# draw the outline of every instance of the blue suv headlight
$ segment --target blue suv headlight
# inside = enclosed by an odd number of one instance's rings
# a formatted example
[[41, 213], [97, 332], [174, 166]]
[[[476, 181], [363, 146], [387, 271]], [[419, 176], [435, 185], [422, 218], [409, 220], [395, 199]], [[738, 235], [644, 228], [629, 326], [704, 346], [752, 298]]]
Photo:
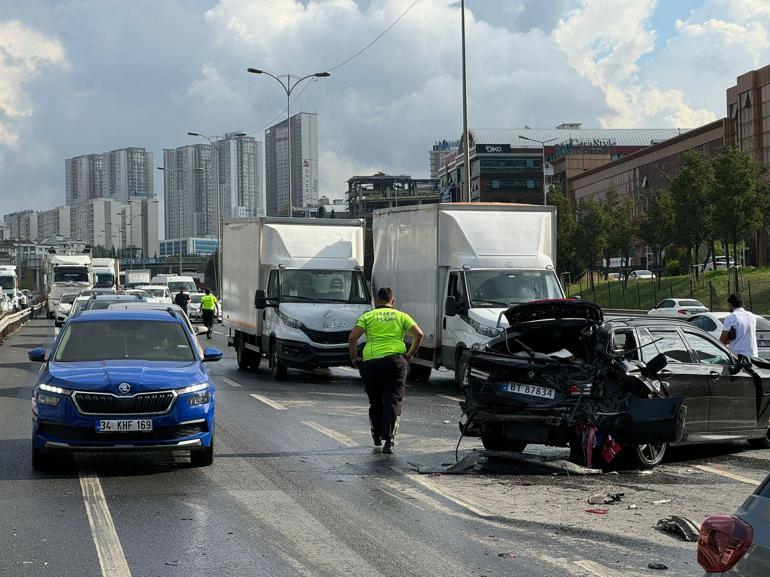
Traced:
[[177, 394], [182, 395], [189, 394], [188, 401], [189, 405], [198, 405], [210, 402], [210, 389], [208, 383], [202, 383], [200, 384], [192, 385], [179, 390]]
[[60, 404], [62, 397], [60, 396], [69, 396], [72, 392], [71, 390], [45, 384], [39, 384], [33, 394], [33, 405], [38, 404], [47, 406], [56, 407]]

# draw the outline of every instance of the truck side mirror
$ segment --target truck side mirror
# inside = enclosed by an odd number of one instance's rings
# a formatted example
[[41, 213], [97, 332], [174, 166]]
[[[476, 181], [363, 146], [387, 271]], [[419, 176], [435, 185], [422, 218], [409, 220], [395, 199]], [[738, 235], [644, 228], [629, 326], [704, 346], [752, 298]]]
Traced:
[[256, 289], [254, 299], [254, 305], [256, 309], [263, 310], [267, 307], [267, 299], [265, 290], [261, 289]]
[[445, 302], [445, 316], [449, 316], [451, 317], [456, 315], [459, 311], [461, 307], [457, 301], [456, 297], [452, 296], [447, 296]]

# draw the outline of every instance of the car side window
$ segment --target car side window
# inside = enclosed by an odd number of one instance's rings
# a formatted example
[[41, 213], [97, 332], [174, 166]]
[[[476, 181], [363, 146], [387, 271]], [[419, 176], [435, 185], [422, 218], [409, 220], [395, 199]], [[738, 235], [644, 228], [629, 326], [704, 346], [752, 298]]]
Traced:
[[678, 332], [670, 330], [651, 329], [650, 334], [655, 341], [658, 351], [665, 355], [669, 363], [683, 363], [692, 364], [693, 360], [691, 355], [685, 344], [682, 340]]
[[653, 338], [647, 330], [647, 329], [640, 328], [637, 332], [638, 338], [638, 346], [641, 347], [639, 351], [642, 361], [646, 363], [659, 354], [659, 352]]
[[685, 331], [685, 338], [695, 354], [697, 361], [702, 364], [719, 365], [727, 365], [732, 363], [729, 353], [702, 336]]
[[[633, 331], [629, 329], [625, 329], [621, 330], [616, 330], [612, 335], [610, 343], [611, 350], [610, 352], [614, 355], [623, 356], [628, 360], [638, 360], [638, 351], [633, 350], [637, 348], [637, 346]], [[634, 352], [629, 353], [628, 351], [634, 351]]]
[[457, 302], [461, 304], [467, 302], [463, 279], [459, 273], [454, 272], [450, 273], [448, 291], [448, 296], [454, 296]]
[[709, 316], [701, 315], [703, 316], [698, 316], [692, 319], [692, 324], [701, 329], [707, 332], [712, 332], [718, 328], [716, 324]]
[[674, 301], [673, 301], [669, 299], [661, 302], [658, 308], [673, 308], [675, 305]]
[[271, 270], [269, 275], [268, 286], [268, 298], [279, 298], [278, 270]]

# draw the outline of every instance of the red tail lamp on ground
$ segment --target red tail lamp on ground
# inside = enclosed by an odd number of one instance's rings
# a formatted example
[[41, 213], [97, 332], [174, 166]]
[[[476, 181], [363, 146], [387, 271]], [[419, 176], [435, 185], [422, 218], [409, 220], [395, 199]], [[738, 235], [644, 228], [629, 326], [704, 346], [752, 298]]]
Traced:
[[697, 561], [708, 572], [719, 573], [730, 570], [741, 558], [751, 545], [753, 538], [753, 527], [739, 518], [731, 515], [715, 515], [707, 518], [702, 524], [698, 543]]

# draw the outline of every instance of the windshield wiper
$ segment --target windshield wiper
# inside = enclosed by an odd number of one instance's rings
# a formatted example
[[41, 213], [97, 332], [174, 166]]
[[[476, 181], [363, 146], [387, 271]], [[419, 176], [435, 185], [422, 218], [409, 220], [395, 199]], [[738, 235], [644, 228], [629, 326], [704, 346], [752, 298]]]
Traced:
[[472, 299], [472, 302], [477, 303], [486, 303], [490, 304], [494, 306], [504, 306], [502, 307], [508, 306], [508, 304], [497, 301], [482, 299]]
[[315, 302], [319, 302], [319, 299], [318, 299], [314, 297], [308, 297], [300, 295], [283, 295], [284, 300], [285, 299], [297, 299], [299, 300]]

